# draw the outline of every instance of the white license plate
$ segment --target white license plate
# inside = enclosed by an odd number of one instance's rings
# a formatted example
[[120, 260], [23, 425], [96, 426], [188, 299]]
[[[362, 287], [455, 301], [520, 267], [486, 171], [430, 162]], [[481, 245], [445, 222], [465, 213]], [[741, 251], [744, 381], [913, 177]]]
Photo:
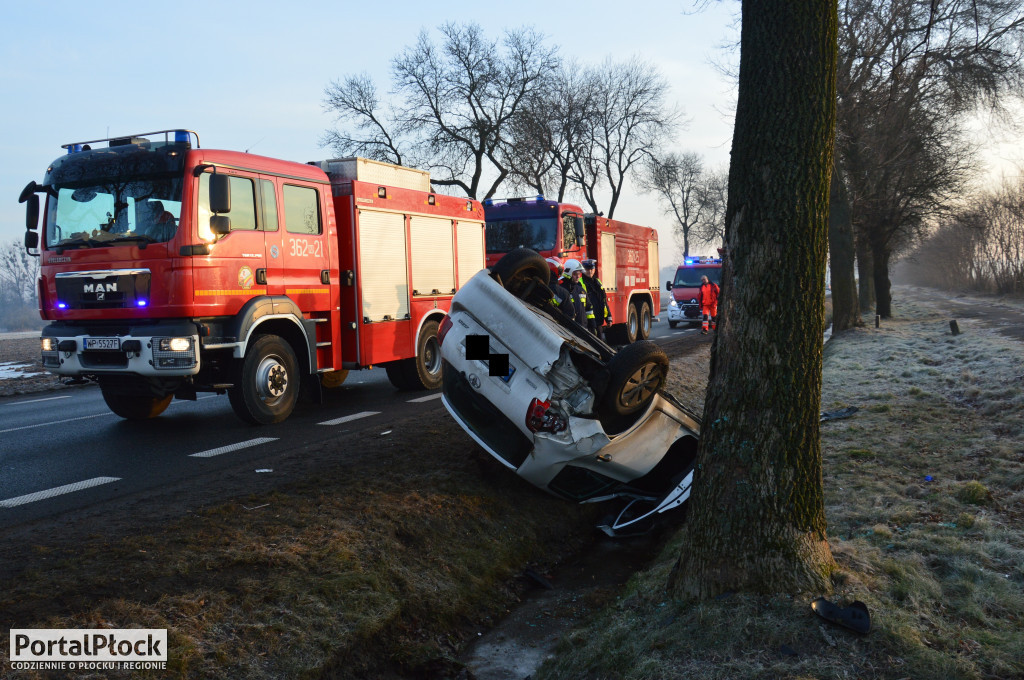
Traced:
[[84, 350], [107, 350], [120, 351], [120, 338], [84, 338]]

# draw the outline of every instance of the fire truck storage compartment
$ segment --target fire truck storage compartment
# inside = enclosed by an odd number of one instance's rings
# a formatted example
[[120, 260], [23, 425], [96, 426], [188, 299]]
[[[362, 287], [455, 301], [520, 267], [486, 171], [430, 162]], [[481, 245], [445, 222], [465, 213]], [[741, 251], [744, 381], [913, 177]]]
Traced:
[[598, 274], [606, 291], [617, 289], [617, 282], [616, 239], [615, 234], [608, 232], [602, 232], [601, 236], [599, 261], [601, 266]]
[[429, 172], [358, 157], [326, 160], [317, 164], [330, 178], [333, 183], [343, 180], [356, 180], [379, 185], [430, 192], [430, 183]]
[[454, 295], [455, 289], [454, 251], [452, 219], [418, 216], [411, 216], [410, 221], [410, 238], [412, 269], [412, 292], [414, 296], [439, 296]]
[[409, 318], [409, 291], [407, 278], [408, 264], [406, 245], [405, 216], [401, 214], [361, 210], [358, 211], [359, 274], [362, 296], [361, 312], [364, 323], [404, 320]]
[[456, 229], [458, 265], [458, 286], [460, 287], [485, 266], [485, 222], [464, 221], [460, 220], [457, 224]]

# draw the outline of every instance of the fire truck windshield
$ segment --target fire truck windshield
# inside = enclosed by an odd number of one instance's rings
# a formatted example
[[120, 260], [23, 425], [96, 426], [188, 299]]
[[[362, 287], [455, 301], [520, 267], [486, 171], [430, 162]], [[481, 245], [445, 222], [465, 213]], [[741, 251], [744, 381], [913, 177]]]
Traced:
[[702, 277], [706, 275], [711, 283], [721, 284], [721, 266], [714, 267], [681, 267], [677, 271], [673, 287], [678, 288], [695, 288], [700, 286]]
[[166, 242], [174, 236], [180, 216], [184, 181], [181, 156], [130, 147], [124, 150], [107, 149], [83, 152], [63, 157], [52, 165], [45, 179], [48, 195], [45, 228], [46, 246], [52, 248], [104, 247], [114, 245]]
[[531, 218], [499, 219], [491, 219], [486, 222], [486, 253], [505, 253], [520, 247], [525, 247], [540, 252], [551, 251], [556, 248], [557, 230], [557, 221], [555, 217], [535, 217]]

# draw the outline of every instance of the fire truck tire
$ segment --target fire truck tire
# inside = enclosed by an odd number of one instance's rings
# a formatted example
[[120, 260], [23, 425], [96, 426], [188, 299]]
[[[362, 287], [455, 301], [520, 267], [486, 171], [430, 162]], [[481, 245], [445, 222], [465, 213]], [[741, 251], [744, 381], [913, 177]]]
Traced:
[[416, 357], [388, 363], [385, 367], [389, 379], [396, 388], [408, 390], [432, 390], [442, 387], [442, 364], [439, 343], [437, 339], [438, 322], [431, 320], [424, 323], [418, 336]]
[[634, 415], [646, 408], [657, 392], [664, 387], [668, 372], [669, 362], [666, 354], [654, 342], [640, 341], [625, 346], [615, 354], [609, 362], [609, 381], [599, 406], [599, 413], [603, 419]]
[[639, 320], [637, 310], [633, 302], [630, 302], [627, 310], [626, 333], [626, 337], [627, 343], [635, 343], [639, 338]]
[[644, 301], [641, 305], [639, 317], [639, 339], [645, 340], [649, 338], [652, 325], [652, 319], [651, 308], [648, 302]]
[[298, 396], [300, 379], [297, 359], [290, 345], [277, 335], [261, 335], [254, 341], [236, 368], [235, 384], [228, 390], [229, 400], [234, 411], [240, 418], [253, 424], [270, 424], [284, 421], [294, 409]]
[[120, 393], [101, 386], [101, 392], [104, 400], [111, 411], [122, 418], [129, 420], [145, 420], [157, 417], [167, 408], [173, 398], [173, 393], [162, 397], [150, 397], [133, 394]]
[[491, 269], [491, 275], [499, 280], [505, 289], [517, 297], [533, 304], [539, 304], [550, 298], [550, 292], [547, 288], [550, 272], [547, 261], [535, 251], [525, 248], [519, 248], [504, 255]]

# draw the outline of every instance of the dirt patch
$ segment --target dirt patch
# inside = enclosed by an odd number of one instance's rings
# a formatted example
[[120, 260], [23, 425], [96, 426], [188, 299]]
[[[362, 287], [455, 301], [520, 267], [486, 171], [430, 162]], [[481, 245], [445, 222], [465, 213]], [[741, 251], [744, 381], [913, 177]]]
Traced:
[[0, 365], [7, 365], [6, 368], [19, 367], [14, 371], [4, 374], [4, 379], [0, 379], [0, 396], [9, 396], [62, 389], [67, 387], [61, 383], [61, 378], [46, 371], [40, 366], [40, 343], [38, 334], [31, 337], [0, 337]]

